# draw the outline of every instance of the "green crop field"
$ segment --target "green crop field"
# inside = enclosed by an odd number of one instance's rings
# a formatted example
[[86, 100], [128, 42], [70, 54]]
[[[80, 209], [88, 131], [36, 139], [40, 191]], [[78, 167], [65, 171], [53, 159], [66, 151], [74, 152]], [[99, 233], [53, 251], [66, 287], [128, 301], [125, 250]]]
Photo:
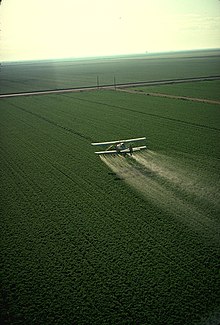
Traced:
[[170, 79], [209, 76], [220, 76], [220, 50], [204, 50], [202, 51], [196, 51], [180, 52], [157, 54], [137, 55], [121, 57], [111, 57], [92, 59], [83, 59], [79, 60], [75, 59], [51, 61], [27, 61], [15, 63], [13, 62], [3, 62], [1, 66], [0, 75], [0, 94], [18, 92], [51, 89], [92, 86], [109, 84], [148, 81], [153, 80]]
[[198, 82], [195, 84], [191, 82], [184, 83], [178, 84], [155, 86], [150, 86], [140, 87], [128, 88], [138, 91], [142, 91], [148, 93], [152, 92], [172, 95], [179, 96], [192, 97], [206, 99], [216, 100], [220, 100], [220, 81], [204, 81], [202, 82]]
[[[102, 90], [82, 93], [34, 96], [0, 99], [1, 153], [1, 262], [1, 294], [2, 320], [6, 324], [20, 325], [71, 324], [138, 324], [155, 325], [218, 324], [220, 320], [220, 298], [219, 294], [220, 280], [220, 231], [219, 123], [220, 116], [219, 105], [206, 104], [113, 91]], [[91, 142], [112, 140], [146, 135], [148, 149], [129, 157], [95, 156]]]

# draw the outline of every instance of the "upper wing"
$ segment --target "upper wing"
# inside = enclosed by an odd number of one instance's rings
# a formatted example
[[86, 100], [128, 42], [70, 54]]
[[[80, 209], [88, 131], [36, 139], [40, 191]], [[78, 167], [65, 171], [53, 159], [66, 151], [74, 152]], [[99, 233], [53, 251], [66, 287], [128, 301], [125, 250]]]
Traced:
[[107, 142], [95, 143], [90, 143], [95, 146], [108, 145], [120, 143], [124, 142], [123, 143], [135, 142], [140, 141], [147, 139], [145, 138], [147, 137], [140, 137], [142, 138], [138, 138], [123, 140], [119, 140]]
[[138, 138], [124, 140], [120, 140], [119, 142], [127, 143], [132, 142], [136, 142], [146, 140], [146, 137], [142, 137]]
[[109, 141], [111, 142], [107, 142], [95, 143], [91, 143], [91, 145], [96, 146], [108, 145], [120, 143], [120, 141]]

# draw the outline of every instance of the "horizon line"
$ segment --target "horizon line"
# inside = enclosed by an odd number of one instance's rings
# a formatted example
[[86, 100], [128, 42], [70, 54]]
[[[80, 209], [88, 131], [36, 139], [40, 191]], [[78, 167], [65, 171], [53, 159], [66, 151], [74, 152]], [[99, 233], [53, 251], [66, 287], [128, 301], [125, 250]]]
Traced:
[[209, 51], [213, 51], [215, 50], [220, 51], [220, 47], [218, 48], [207, 48], [187, 49], [177, 50], [157, 51], [150, 51], [142, 52], [136, 53], [138, 52], [130, 53], [113, 54], [97, 55], [86, 56], [72, 57], [67, 57], [69, 56], [63, 57], [42, 58], [18, 59], [8, 60], [6, 59], [0, 60], [0, 65], [5, 62], [16, 63], [23, 62], [44, 61], [49, 61], [76, 60], [83, 60], [90, 59], [109, 58], [120, 57], [137, 56], [144, 55], [144, 56], [160, 54], [168, 54], [173, 53], [190, 52]]

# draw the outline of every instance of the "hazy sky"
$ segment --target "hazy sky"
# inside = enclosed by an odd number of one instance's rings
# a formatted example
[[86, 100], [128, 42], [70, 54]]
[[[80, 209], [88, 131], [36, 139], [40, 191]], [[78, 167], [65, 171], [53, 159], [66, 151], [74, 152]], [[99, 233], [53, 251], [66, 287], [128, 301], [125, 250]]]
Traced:
[[0, 7], [0, 61], [11, 60], [66, 57], [73, 57], [136, 53], [195, 49], [206, 48], [220, 48], [220, 0], [214, 0], [58, 0], [2, 0]]

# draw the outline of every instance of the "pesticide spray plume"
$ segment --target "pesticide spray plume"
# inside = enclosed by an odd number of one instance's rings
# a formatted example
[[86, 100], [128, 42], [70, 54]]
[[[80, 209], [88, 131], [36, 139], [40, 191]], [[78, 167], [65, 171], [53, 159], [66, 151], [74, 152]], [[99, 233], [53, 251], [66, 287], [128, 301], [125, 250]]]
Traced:
[[189, 171], [174, 158], [149, 150], [148, 151], [136, 153], [131, 156], [124, 157], [120, 155], [114, 156], [110, 155], [100, 156], [101, 160], [113, 171], [115, 175], [137, 191], [146, 199], [172, 215], [185, 224], [200, 233], [202, 232], [206, 237], [213, 237], [215, 241], [220, 239], [220, 234], [217, 222], [207, 213], [207, 209], [202, 206], [201, 202], [205, 202], [209, 205], [214, 206], [217, 210], [219, 202], [218, 198], [219, 194], [213, 187], [207, 186], [201, 182], [195, 174], [189, 174]]

